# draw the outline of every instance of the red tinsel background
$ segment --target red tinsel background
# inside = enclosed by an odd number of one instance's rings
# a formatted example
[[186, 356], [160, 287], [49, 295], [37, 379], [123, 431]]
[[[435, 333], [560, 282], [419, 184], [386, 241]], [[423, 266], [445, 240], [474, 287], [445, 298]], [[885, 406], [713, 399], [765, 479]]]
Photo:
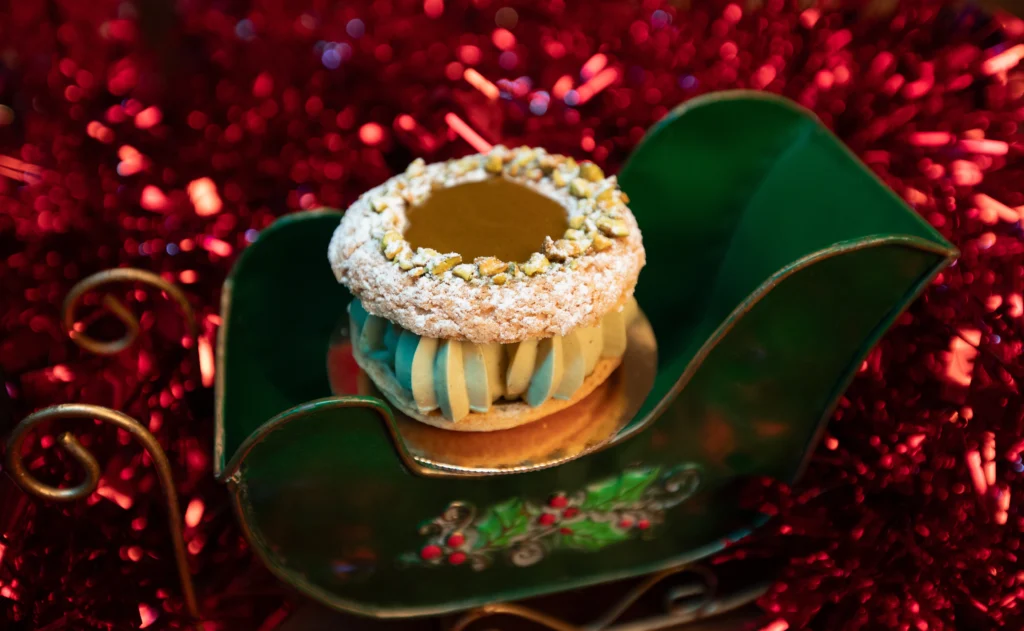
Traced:
[[[233, 260], [276, 216], [322, 205], [342, 207], [419, 156], [434, 161], [471, 152], [469, 128], [489, 142], [536, 145], [595, 161], [613, 172], [651, 124], [682, 101], [711, 90], [744, 87], [785, 94], [813, 110], [902, 197], [962, 250], [962, 259], [943, 274], [872, 353], [839, 408], [804, 480], [793, 490], [767, 484], [759, 503], [777, 518], [754, 536], [761, 547], [791, 560], [762, 602], [767, 628], [881, 629], [1021, 628], [1024, 573], [1017, 557], [1022, 527], [1022, 366], [1024, 155], [1024, 21], [964, 6], [915, 1], [899, 5], [818, 6], [791, 0], [740, 2], [425, 0], [361, 2], [21, 0], [7, 3], [0, 18], [0, 374], [8, 399], [0, 410], [0, 431], [37, 408], [61, 402], [92, 402], [123, 410], [147, 424], [169, 453], [185, 513], [186, 537], [207, 629], [272, 629], [289, 611], [288, 593], [253, 561], [211, 469], [213, 348], [220, 286]], [[79, 423], [77, 433], [105, 467], [100, 489], [87, 501], [69, 505], [39, 502], [0, 477], [0, 626], [15, 629], [180, 627], [185, 623], [160, 492], [150, 461], [123, 431]], [[122, 286], [114, 292], [141, 320], [139, 344], [117, 357], [95, 357], [72, 345], [60, 324], [61, 301], [77, 279], [118, 265], [147, 268], [184, 287], [201, 321], [197, 365], [183, 346], [184, 326], [174, 304], [142, 286]], [[74, 482], [81, 476], [49, 434], [34, 440], [25, 462], [43, 480]], [[86, 306], [79, 315], [97, 337], [121, 332], [99, 308]]]

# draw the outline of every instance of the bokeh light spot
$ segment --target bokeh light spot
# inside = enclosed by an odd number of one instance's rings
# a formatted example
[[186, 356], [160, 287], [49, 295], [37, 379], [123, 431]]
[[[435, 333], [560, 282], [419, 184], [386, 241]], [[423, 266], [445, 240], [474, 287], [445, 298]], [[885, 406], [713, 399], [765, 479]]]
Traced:
[[492, 34], [492, 43], [498, 48], [505, 51], [509, 50], [515, 47], [516, 43], [516, 38], [510, 31], [504, 28], [496, 28]]
[[354, 18], [347, 23], [346, 28], [347, 35], [357, 39], [362, 37], [365, 33], [365, 26], [362, 20], [358, 18]]
[[438, 18], [442, 16], [444, 12], [444, 0], [424, 0], [424, 11], [427, 16], [431, 18]]
[[519, 18], [517, 12], [512, 7], [503, 7], [496, 12], [495, 17], [495, 24], [499, 27], [507, 29], [512, 29], [516, 27]]
[[359, 133], [360, 140], [365, 144], [371, 146], [376, 145], [382, 141], [384, 136], [384, 130], [378, 123], [366, 123], [360, 128]]

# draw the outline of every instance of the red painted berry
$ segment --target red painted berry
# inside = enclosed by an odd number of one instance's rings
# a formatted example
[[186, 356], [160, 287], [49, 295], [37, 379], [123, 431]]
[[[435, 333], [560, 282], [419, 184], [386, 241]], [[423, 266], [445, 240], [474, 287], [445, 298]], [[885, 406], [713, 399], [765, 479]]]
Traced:
[[560, 529], [560, 533], [565, 535], [569, 535], [573, 534], [573, 530], [572, 529], [567, 527], [564, 527]]
[[460, 533], [454, 533], [448, 538], [447, 543], [449, 547], [456, 548], [460, 547], [465, 541], [465, 537]]
[[462, 552], [455, 552], [448, 557], [448, 560], [451, 565], [459, 565], [466, 561], [466, 554]]
[[420, 555], [422, 559], [427, 561], [435, 559], [441, 556], [442, 552], [441, 548], [436, 545], [427, 545], [421, 549]]
[[558, 509], [563, 508], [567, 506], [568, 502], [567, 498], [563, 495], [557, 495], [550, 498], [548, 503], [550, 507]]
[[633, 527], [633, 520], [629, 518], [624, 518], [619, 522], [618, 526], [623, 529], [627, 529]]
[[565, 510], [562, 514], [563, 518], [569, 519], [574, 517], [578, 515], [580, 511], [576, 508], [572, 507]]
[[538, 522], [542, 525], [547, 526], [554, 524], [556, 520], [556, 516], [551, 513], [544, 513], [538, 518]]
[[649, 528], [651, 524], [649, 520], [645, 519], [642, 519], [637, 522], [637, 527], [642, 530], [645, 530]]

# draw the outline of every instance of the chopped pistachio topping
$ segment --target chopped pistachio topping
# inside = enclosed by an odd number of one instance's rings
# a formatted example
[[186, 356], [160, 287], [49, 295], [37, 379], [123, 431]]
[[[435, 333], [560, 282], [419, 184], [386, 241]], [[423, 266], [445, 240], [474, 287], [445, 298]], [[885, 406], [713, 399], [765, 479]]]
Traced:
[[549, 154], [545, 151], [524, 146], [512, 150], [498, 144], [485, 156], [476, 155], [450, 161], [441, 169], [427, 166], [423, 159], [416, 159], [409, 164], [403, 176], [374, 191], [376, 196], [367, 200], [371, 209], [379, 214], [390, 208], [400, 219], [404, 206], [421, 203], [432, 191], [458, 184], [457, 180], [480, 168], [492, 175], [505, 174], [520, 181], [541, 183], [545, 179], [559, 189], [558, 198], [564, 200], [567, 194], [576, 199], [567, 201], [569, 211], [568, 228], [558, 239], [546, 238], [542, 247], [525, 262], [507, 263], [495, 257], [478, 257], [472, 264], [463, 263], [461, 255], [440, 253], [430, 248], [418, 248], [414, 252], [388, 216], [383, 217], [371, 233], [386, 258], [414, 278], [427, 274], [439, 276], [449, 273], [475, 285], [490, 282], [496, 285], [507, 284], [511, 279], [537, 275], [549, 270], [577, 269], [579, 257], [589, 253], [605, 251], [614, 245], [614, 238], [629, 236], [631, 228], [626, 220], [628, 196], [618, 189], [615, 176], [607, 178], [600, 166], [588, 160], [578, 163], [571, 157]]
[[395, 260], [401, 270], [408, 271], [414, 268], [415, 266], [412, 261], [413, 256], [411, 250], [405, 249], [396, 256]]
[[544, 272], [550, 265], [549, 259], [542, 254], [538, 253], [534, 253], [527, 262], [522, 265], [522, 271], [529, 276]]
[[480, 274], [484, 276], [492, 276], [507, 269], [507, 264], [496, 257], [481, 257], [475, 260], [476, 265], [477, 264]]
[[495, 174], [501, 173], [503, 166], [503, 162], [500, 155], [492, 154], [487, 159], [485, 163], [485, 169], [488, 173]]
[[620, 219], [614, 219], [605, 217], [597, 221], [597, 228], [603, 233], [608, 236], [621, 237], [629, 235], [629, 229], [626, 223]]
[[547, 237], [544, 246], [544, 252], [548, 259], [555, 261], [562, 262], [584, 253], [589, 246], [589, 242], [580, 240], [574, 240], [562, 239], [554, 241]]
[[470, 264], [460, 264], [455, 266], [452, 270], [453, 275], [468, 281], [476, 276], [476, 270], [474, 266]]
[[592, 245], [595, 251], [602, 251], [612, 246], [613, 245], [613, 241], [607, 237], [601, 234], [596, 234], [593, 236]]
[[592, 184], [582, 178], [574, 178], [570, 184], [569, 192], [572, 195], [579, 198], [586, 198], [591, 196], [593, 192]]
[[416, 266], [425, 266], [429, 260], [440, 255], [440, 253], [430, 248], [418, 248], [412, 258], [412, 263]]
[[398, 254], [403, 251], [407, 251], [408, 244], [403, 240], [397, 240], [391, 242], [385, 247], [384, 252], [385, 257], [389, 260], [395, 259]]
[[381, 238], [381, 244], [382, 250], [387, 248], [391, 244], [397, 241], [403, 241], [403, 235], [395, 230], [388, 230]]
[[450, 270], [462, 261], [461, 255], [452, 253], [445, 255], [440, 259], [436, 259], [429, 264], [428, 265], [429, 272], [433, 275], [438, 276]]
[[580, 177], [581, 177], [591, 182], [598, 182], [604, 179], [604, 174], [601, 168], [597, 165], [591, 162], [583, 162], [580, 166]]
[[417, 158], [410, 163], [406, 170], [406, 174], [410, 176], [417, 176], [421, 175], [425, 173], [425, 161], [421, 158]]
[[516, 156], [514, 160], [514, 164], [523, 166], [535, 159], [535, 152], [531, 149], [527, 147], [520, 147], [516, 152]]

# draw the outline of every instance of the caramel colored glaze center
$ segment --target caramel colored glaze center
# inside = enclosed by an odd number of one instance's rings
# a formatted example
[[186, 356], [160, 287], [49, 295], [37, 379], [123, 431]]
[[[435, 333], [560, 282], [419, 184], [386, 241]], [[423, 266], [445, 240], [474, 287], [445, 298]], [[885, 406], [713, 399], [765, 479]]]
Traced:
[[494, 256], [505, 261], [522, 262], [528, 260], [531, 254], [541, 250], [545, 237], [559, 238], [568, 227], [565, 209], [555, 201], [519, 184], [499, 177], [433, 191], [423, 204], [410, 208], [407, 212], [409, 225], [403, 237], [414, 247], [432, 248], [442, 253], [454, 252], [460, 254], [466, 263], [478, 257]]

